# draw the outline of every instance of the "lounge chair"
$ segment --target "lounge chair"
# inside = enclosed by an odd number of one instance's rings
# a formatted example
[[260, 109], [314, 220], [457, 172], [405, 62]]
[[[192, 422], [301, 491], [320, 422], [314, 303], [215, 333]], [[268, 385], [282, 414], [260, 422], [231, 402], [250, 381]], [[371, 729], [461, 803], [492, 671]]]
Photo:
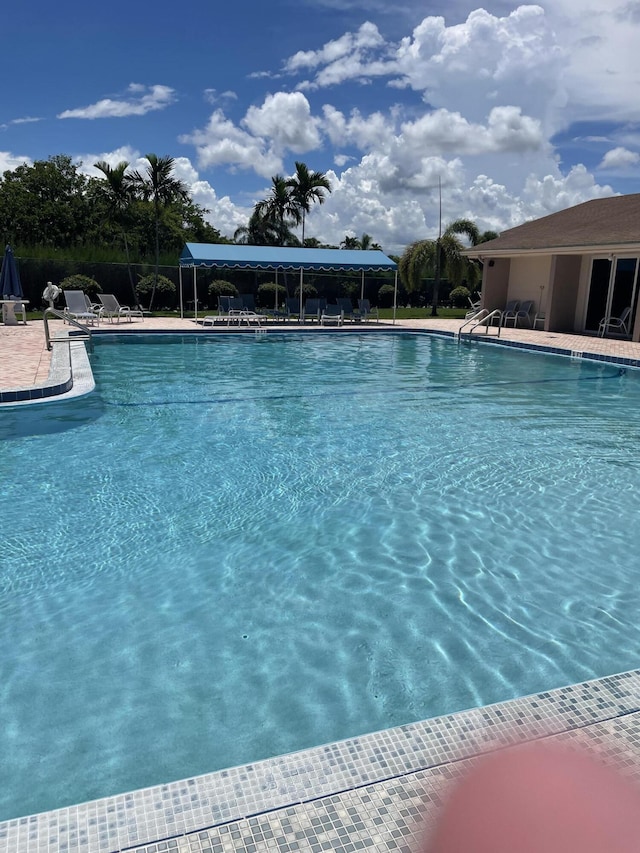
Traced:
[[232, 311], [236, 312], [239, 311], [244, 310], [243, 300], [241, 296], [220, 295], [218, 298], [218, 314], [225, 317]]
[[469, 296], [468, 300], [470, 308], [465, 315], [465, 321], [474, 317], [480, 312], [481, 308], [481, 300], [479, 297], [475, 302]]
[[256, 308], [254, 295], [252, 294], [241, 294], [240, 298], [242, 302], [242, 305], [245, 310], [255, 312]]
[[294, 318], [300, 319], [300, 303], [298, 297], [287, 297], [285, 301], [285, 311], [287, 319], [290, 320]]
[[319, 320], [322, 312], [326, 304], [325, 300], [323, 300], [316, 298], [310, 298], [305, 301], [302, 318], [303, 323], [308, 318], [312, 320]]
[[101, 313], [101, 308], [96, 308], [90, 301], [84, 291], [80, 290], [65, 290], [64, 295], [66, 306], [64, 310], [65, 317], [91, 324], [99, 324]]
[[323, 326], [327, 324], [336, 324], [340, 326], [344, 323], [344, 311], [339, 304], [328, 304], [323, 308], [320, 318], [320, 324]]
[[528, 300], [522, 302], [517, 309], [512, 311], [505, 317], [503, 325], [507, 325], [510, 320], [513, 321], [514, 328], [518, 326], [519, 321], [526, 321], [530, 328], [533, 328], [532, 317], [532, 313], [534, 312], [535, 302]]
[[510, 319], [513, 319], [520, 306], [520, 300], [512, 300], [507, 302], [504, 309], [499, 316], [499, 326], [505, 326]]
[[336, 300], [338, 307], [342, 310], [344, 319], [355, 320], [356, 318], [351, 300], [349, 297], [343, 297]]
[[121, 306], [114, 294], [98, 294], [101, 305], [101, 317], [108, 317], [112, 323], [114, 316], [118, 321], [123, 317], [128, 318], [131, 323], [133, 316], [143, 319], [143, 312], [138, 309], [133, 309], [127, 305]]
[[603, 337], [608, 334], [618, 335], [626, 337], [630, 337], [629, 326], [629, 317], [631, 313], [631, 306], [627, 306], [623, 311], [619, 317], [605, 317], [600, 321], [598, 331], [599, 336]]
[[363, 322], [368, 322], [370, 317], [375, 317], [377, 323], [379, 320], [378, 308], [371, 306], [369, 299], [358, 299], [358, 307], [360, 318]]

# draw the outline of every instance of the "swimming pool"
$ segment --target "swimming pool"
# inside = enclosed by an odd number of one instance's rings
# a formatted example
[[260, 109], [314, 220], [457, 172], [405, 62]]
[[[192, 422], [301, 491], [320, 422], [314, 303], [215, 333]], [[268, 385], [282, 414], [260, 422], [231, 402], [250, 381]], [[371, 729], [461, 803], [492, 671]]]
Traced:
[[634, 547], [640, 419], [638, 376], [614, 368], [488, 347], [456, 347], [452, 342], [420, 335], [156, 337], [152, 342], [98, 341], [93, 361], [98, 391], [88, 399], [7, 414], [1, 461], [3, 500], [0, 636], [3, 663], [0, 710], [0, 819], [182, 777], [637, 666], [638, 639]]

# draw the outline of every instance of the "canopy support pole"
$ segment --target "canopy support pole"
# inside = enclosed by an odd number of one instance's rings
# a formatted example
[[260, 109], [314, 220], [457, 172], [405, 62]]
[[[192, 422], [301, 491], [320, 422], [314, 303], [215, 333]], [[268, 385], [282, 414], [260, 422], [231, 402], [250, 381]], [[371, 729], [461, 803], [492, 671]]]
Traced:
[[196, 267], [194, 264], [193, 271], [193, 276], [194, 298], [194, 319], [197, 323], [197, 308], [198, 304], [197, 299], [197, 282]]
[[299, 319], [302, 324], [303, 320], [303, 269], [301, 266], [300, 271], [299, 296], [299, 307], [300, 315]]
[[364, 298], [365, 277], [365, 273], [364, 269], [362, 269], [361, 274], [361, 300], [365, 299]]
[[395, 272], [394, 294], [393, 317], [393, 323], [395, 326], [396, 318], [397, 299], [398, 281], [398, 273], [397, 268]]
[[183, 305], [183, 293], [182, 270], [182, 266], [179, 266], [179, 299], [180, 313], [180, 317], [182, 320], [184, 316]]

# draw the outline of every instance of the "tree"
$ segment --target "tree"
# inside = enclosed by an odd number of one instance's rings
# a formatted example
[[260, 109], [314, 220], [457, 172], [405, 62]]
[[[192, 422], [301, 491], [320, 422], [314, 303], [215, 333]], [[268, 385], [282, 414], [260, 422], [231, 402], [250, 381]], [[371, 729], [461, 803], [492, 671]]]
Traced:
[[240, 244], [272, 246], [278, 245], [279, 234], [278, 229], [274, 222], [260, 214], [256, 208], [255, 208], [246, 226], [239, 226], [234, 233], [234, 242]]
[[456, 235], [463, 233], [472, 241], [480, 235], [476, 225], [469, 220], [456, 220], [447, 227], [441, 236], [434, 240], [426, 240], [416, 241], [408, 246], [399, 261], [399, 273], [407, 292], [418, 291], [422, 277], [430, 274], [434, 275], [434, 284], [431, 316], [437, 316], [438, 293], [441, 274], [445, 275], [456, 286], [466, 279], [471, 286], [479, 279], [479, 269], [475, 263], [461, 254], [465, 247]]
[[140, 191], [144, 198], [151, 201], [153, 205], [155, 230], [155, 266], [154, 281], [149, 302], [150, 311], [153, 304], [159, 274], [160, 242], [159, 238], [160, 228], [160, 223], [164, 210], [168, 208], [175, 202], [180, 201], [185, 202], [188, 198], [188, 193], [185, 184], [173, 176], [174, 160], [171, 156], [159, 157], [154, 153], [144, 156], [148, 163], [145, 173], [133, 172], [131, 178]]
[[131, 217], [131, 206], [136, 197], [136, 188], [135, 183], [127, 172], [130, 164], [126, 161], [121, 161], [114, 169], [106, 161], [99, 161], [93, 165], [104, 174], [104, 179], [101, 183], [102, 194], [107, 206], [107, 213], [112, 223], [120, 228], [124, 244], [129, 279], [135, 307], [138, 303], [138, 298], [135, 287], [131, 267], [129, 247], [127, 236], [127, 226]]
[[381, 251], [382, 247], [378, 243], [374, 242], [372, 236], [364, 232], [360, 238], [348, 236], [346, 236], [339, 246], [344, 249], [365, 250], [370, 250]]
[[10, 242], [14, 245], [65, 248], [85, 245], [98, 219], [86, 195], [88, 179], [80, 173], [69, 156], [57, 155], [45, 160], [36, 161], [31, 165], [22, 164], [12, 171], [5, 171], [0, 182], [0, 232], [3, 242]]
[[297, 240], [291, 230], [291, 226], [300, 224], [300, 211], [294, 198], [292, 188], [283, 176], [278, 174], [272, 177], [272, 185], [270, 195], [265, 199], [257, 203], [255, 207], [256, 214], [274, 225], [277, 231], [278, 241], [277, 245], [284, 246], [297, 244]]
[[305, 218], [313, 202], [324, 203], [325, 198], [324, 191], [331, 192], [330, 182], [324, 173], [316, 171], [310, 172], [306, 164], [296, 161], [296, 174], [286, 182], [292, 191], [292, 197], [299, 214], [299, 220], [302, 224], [302, 233], [301, 244], [305, 246]]

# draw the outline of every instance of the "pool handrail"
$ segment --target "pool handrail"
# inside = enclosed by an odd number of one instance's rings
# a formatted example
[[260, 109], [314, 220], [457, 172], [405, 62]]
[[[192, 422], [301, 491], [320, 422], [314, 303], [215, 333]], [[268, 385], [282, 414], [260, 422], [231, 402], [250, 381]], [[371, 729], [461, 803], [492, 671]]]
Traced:
[[[458, 342], [462, 337], [463, 331], [467, 326], [471, 327], [464, 333], [470, 336], [477, 327], [481, 326], [485, 326], [485, 334], [488, 334], [489, 328], [492, 327], [492, 322], [495, 317], [500, 318], [502, 313], [498, 308], [491, 311], [487, 309], [483, 309], [465, 321], [460, 327], [457, 334]], [[499, 322], [497, 328], [497, 336], [500, 337], [501, 325]]]
[[[43, 313], [43, 317], [46, 345], [47, 350], [51, 352], [53, 343], [62, 341], [68, 343], [72, 340], [88, 341], [90, 346], [90, 350], [92, 350], [92, 341], [91, 332], [88, 327], [68, 316], [67, 313], [51, 307], [48, 307]], [[50, 334], [48, 318], [48, 315], [57, 317], [80, 329], [83, 334], [79, 335], [69, 336], [65, 338], [56, 338], [52, 339]]]

